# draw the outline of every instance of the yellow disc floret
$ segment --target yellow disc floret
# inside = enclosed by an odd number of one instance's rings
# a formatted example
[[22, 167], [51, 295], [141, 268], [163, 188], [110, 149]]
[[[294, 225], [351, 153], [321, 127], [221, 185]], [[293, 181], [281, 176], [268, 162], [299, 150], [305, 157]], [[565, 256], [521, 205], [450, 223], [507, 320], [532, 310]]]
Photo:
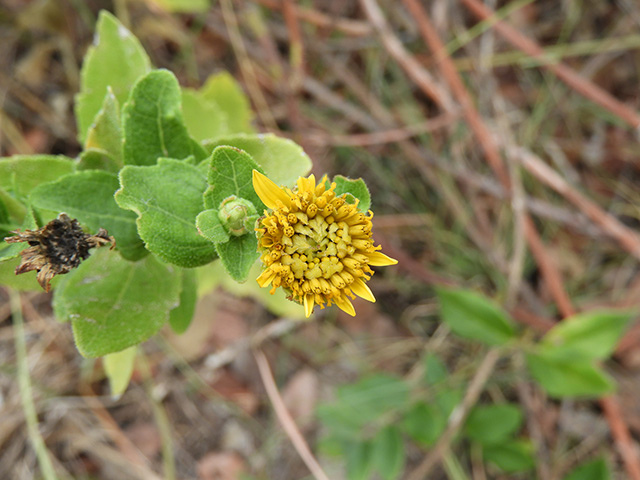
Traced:
[[258, 222], [258, 247], [264, 268], [257, 280], [261, 287], [271, 286], [271, 294], [280, 286], [288, 293], [290, 299], [304, 305], [306, 317], [310, 316], [316, 304], [323, 308], [334, 303], [340, 308], [351, 315], [356, 315], [351, 300], [356, 295], [375, 303], [375, 298], [366, 283], [374, 273], [370, 266], [396, 265], [397, 261], [380, 252], [381, 246], [374, 246], [371, 229], [373, 213], [365, 214], [358, 210], [358, 200], [353, 204], [347, 203], [345, 194], [339, 196], [335, 194], [336, 183], [326, 189], [326, 175], [317, 185], [313, 174], [306, 178], [302, 177], [298, 179], [296, 188], [280, 187], [254, 169], [253, 174], [254, 189], [265, 205], [269, 208]]

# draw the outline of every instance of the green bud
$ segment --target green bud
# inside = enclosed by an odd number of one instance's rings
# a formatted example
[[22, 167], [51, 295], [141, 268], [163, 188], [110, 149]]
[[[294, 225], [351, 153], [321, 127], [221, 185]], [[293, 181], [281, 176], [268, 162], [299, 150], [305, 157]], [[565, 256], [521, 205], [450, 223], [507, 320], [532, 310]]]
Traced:
[[218, 217], [225, 228], [231, 235], [237, 236], [241, 236], [253, 230], [253, 225], [258, 217], [256, 209], [251, 201], [232, 195], [221, 202], [219, 209]]

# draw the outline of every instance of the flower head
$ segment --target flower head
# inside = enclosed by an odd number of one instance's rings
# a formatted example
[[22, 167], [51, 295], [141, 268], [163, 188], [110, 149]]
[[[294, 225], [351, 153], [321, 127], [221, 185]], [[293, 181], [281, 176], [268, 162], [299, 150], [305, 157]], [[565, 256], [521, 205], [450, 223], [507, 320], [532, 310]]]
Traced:
[[371, 229], [373, 213], [369, 211], [367, 215], [357, 209], [358, 199], [353, 205], [346, 202], [346, 194], [335, 195], [336, 184], [326, 187], [326, 175], [317, 185], [314, 175], [298, 179], [296, 188], [280, 187], [260, 173], [253, 170], [253, 184], [256, 192], [265, 205], [270, 209], [258, 222], [258, 248], [264, 269], [257, 280], [261, 287], [271, 286], [271, 294], [280, 286], [288, 293], [290, 299], [304, 305], [306, 317], [310, 316], [316, 304], [323, 308], [334, 303], [349, 315], [356, 315], [351, 300], [356, 295], [375, 303], [375, 298], [366, 283], [374, 272], [370, 267], [392, 265], [398, 262], [380, 252], [381, 246], [374, 246]]
[[35, 270], [38, 272], [37, 280], [43, 289], [48, 292], [50, 288], [50, 281], [55, 275], [68, 273], [79, 265], [81, 261], [89, 256], [89, 249], [111, 243], [111, 248], [115, 247], [115, 239], [109, 235], [105, 229], [100, 228], [96, 236], [84, 233], [77, 220], [71, 218], [63, 212], [58, 217], [43, 227], [37, 230], [13, 231], [16, 236], [4, 238], [7, 243], [27, 242], [30, 246], [21, 252], [22, 261], [15, 271], [16, 275]]

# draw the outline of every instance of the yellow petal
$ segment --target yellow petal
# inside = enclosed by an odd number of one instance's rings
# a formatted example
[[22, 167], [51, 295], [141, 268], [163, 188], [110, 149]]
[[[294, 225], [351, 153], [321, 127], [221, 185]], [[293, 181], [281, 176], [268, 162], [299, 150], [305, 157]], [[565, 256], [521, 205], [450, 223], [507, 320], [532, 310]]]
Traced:
[[345, 297], [335, 297], [333, 300], [337, 306], [348, 314], [354, 317], [356, 313], [354, 308], [350, 301]]
[[253, 172], [253, 185], [257, 194], [265, 205], [270, 209], [274, 210], [278, 208], [278, 199], [285, 206], [289, 208], [291, 207], [291, 201], [289, 196], [276, 184], [258, 171], [254, 169]]
[[275, 272], [272, 269], [268, 268], [260, 274], [257, 278], [256, 280], [259, 285], [264, 288], [270, 284], [276, 276]]
[[308, 178], [301, 177], [297, 180], [298, 192], [308, 192], [313, 193], [315, 189], [316, 185], [315, 180], [315, 175], [311, 174]]
[[380, 252], [365, 253], [369, 258], [369, 265], [376, 266], [383, 266], [394, 265], [398, 263], [398, 261]]
[[304, 302], [305, 314], [307, 318], [309, 318], [313, 311], [314, 307], [314, 294], [308, 294], [304, 296]]
[[349, 286], [354, 293], [364, 299], [370, 302], [375, 303], [376, 299], [371, 291], [364, 281], [363, 282], [360, 278], [356, 278], [354, 282]]

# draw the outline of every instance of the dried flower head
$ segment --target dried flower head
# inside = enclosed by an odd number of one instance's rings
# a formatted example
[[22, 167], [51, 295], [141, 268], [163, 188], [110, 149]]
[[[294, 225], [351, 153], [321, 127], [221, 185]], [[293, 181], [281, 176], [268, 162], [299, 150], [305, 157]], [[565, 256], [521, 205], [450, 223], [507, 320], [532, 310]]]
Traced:
[[380, 252], [381, 246], [374, 246], [371, 229], [373, 213], [369, 211], [367, 216], [357, 209], [358, 200], [353, 204], [346, 203], [346, 194], [336, 196], [334, 183], [327, 189], [325, 184], [326, 176], [316, 185], [314, 174], [297, 180], [297, 188], [280, 187], [254, 169], [253, 174], [253, 185], [258, 196], [269, 209], [258, 223], [258, 248], [265, 268], [257, 280], [261, 287], [271, 286], [271, 294], [280, 286], [288, 293], [290, 299], [304, 305], [306, 317], [310, 317], [315, 305], [324, 306], [334, 303], [349, 315], [356, 315], [350, 299], [356, 295], [375, 303], [375, 298], [366, 283], [374, 272], [370, 267], [392, 265], [398, 262]]
[[76, 219], [72, 219], [62, 212], [58, 217], [43, 227], [37, 230], [13, 231], [15, 236], [4, 239], [7, 243], [27, 242], [30, 246], [21, 252], [22, 261], [15, 271], [16, 275], [34, 270], [38, 271], [37, 280], [43, 289], [48, 292], [50, 288], [50, 281], [55, 275], [67, 273], [78, 266], [80, 262], [89, 256], [89, 249], [111, 243], [112, 250], [115, 246], [115, 239], [109, 235], [105, 229], [100, 228], [96, 236], [84, 233]]

